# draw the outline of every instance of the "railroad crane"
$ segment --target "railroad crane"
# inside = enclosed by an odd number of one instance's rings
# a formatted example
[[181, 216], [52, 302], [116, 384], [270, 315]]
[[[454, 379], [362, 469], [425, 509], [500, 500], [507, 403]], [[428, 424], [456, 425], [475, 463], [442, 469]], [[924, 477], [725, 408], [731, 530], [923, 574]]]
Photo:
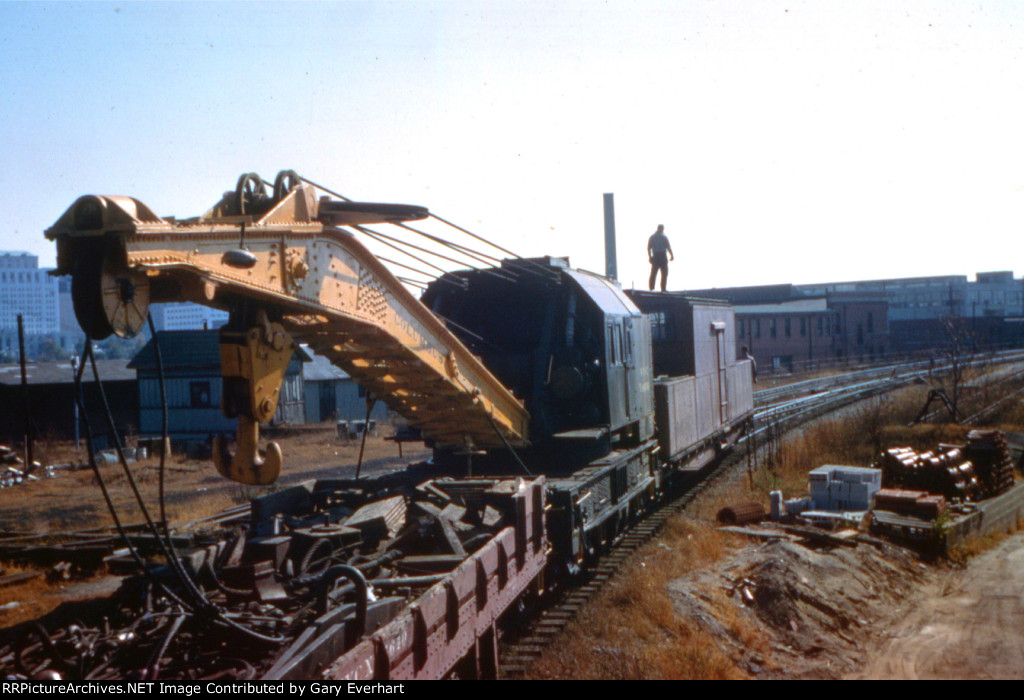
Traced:
[[231, 318], [219, 336], [224, 382], [222, 410], [238, 420], [236, 452], [230, 453], [225, 439], [215, 438], [214, 461], [221, 474], [244, 484], [270, 484], [279, 476], [283, 457], [276, 442], [259, 449], [259, 425], [274, 417], [283, 376], [296, 342], [308, 343], [416, 427], [424, 438], [439, 448], [473, 450], [504, 445], [527, 446], [529, 415], [523, 405], [346, 227], [413, 221], [427, 217], [426, 207], [318, 199], [314, 188], [289, 170], [279, 173], [270, 196], [258, 175], [249, 173], [209, 211], [199, 217], [180, 220], [156, 216], [145, 204], [131, 197], [86, 195], [78, 199], [45, 234], [57, 244], [57, 274], [72, 275], [72, 294], [77, 320], [89, 338], [131, 337], [143, 330], [150, 302], [190, 301], [227, 310]]
[[[308, 343], [408, 421], [435, 450], [432, 462], [355, 485], [369, 492], [406, 494], [433, 480], [466, 506], [500, 504], [499, 531], [466, 547], [451, 545], [465, 558], [414, 601], [388, 597], [371, 603], [368, 585], [357, 586], [352, 611], [328, 611], [267, 669], [267, 677], [439, 678], [470, 657], [473, 673], [497, 672], [497, 621], [529, 587], [581, 571], [660, 498], [669, 483], [694, 478], [737, 439], [753, 413], [750, 361], [735, 359], [732, 309], [722, 302], [669, 295], [628, 296], [614, 280], [570, 267], [566, 258], [506, 259], [499, 266], [443, 274], [417, 299], [354, 234], [381, 222], [405, 226], [430, 215], [422, 206], [354, 202], [318, 196], [314, 186], [289, 170], [278, 174], [270, 194], [256, 174], [248, 173], [203, 216], [184, 219], [157, 216], [143, 203], [131, 197], [84, 195], [45, 232], [57, 245], [57, 274], [71, 275], [75, 315], [89, 338], [130, 337], [142, 331], [151, 302], [190, 301], [227, 310], [230, 319], [219, 335], [223, 380], [222, 410], [238, 420], [235, 452], [222, 437], [214, 440], [214, 463], [222, 475], [245, 484], [269, 484], [279, 476], [284, 458], [277, 444], [259, 447], [259, 425], [274, 416], [284, 372], [296, 343]], [[642, 307], [659, 319], [657, 346]], [[361, 543], [334, 542], [349, 556]], [[335, 478], [326, 490], [352, 486]], [[463, 457], [475, 476], [459, 470]]]

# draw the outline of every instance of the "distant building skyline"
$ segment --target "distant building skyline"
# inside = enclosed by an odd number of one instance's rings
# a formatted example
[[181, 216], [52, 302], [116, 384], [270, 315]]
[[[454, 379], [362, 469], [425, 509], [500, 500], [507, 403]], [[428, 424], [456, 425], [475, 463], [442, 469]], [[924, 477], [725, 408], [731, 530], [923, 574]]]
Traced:
[[217, 329], [227, 323], [229, 316], [228, 312], [188, 302], [166, 303], [152, 304], [150, 310], [156, 331], [169, 331]]
[[[739, 340], [757, 346], [756, 329], [763, 322], [769, 334], [773, 316], [778, 315], [779, 337], [786, 337], [785, 316], [792, 316], [793, 309], [775, 314], [762, 305], [802, 298], [830, 298], [833, 313], [843, 306], [842, 322], [819, 310], [826, 329], [835, 324], [835, 335], [829, 333], [836, 354], [875, 356], [907, 346], [910, 337], [929, 342], [935, 334], [924, 325], [946, 316], [971, 319], [984, 324], [973, 329], [991, 342], [1014, 342], [1003, 319], [1024, 319], [1024, 280], [1015, 278], [1012, 271], [1004, 270], [968, 274], [827, 282], [812, 284], [782, 284], [687, 291], [693, 295], [726, 298], [738, 308]], [[40, 268], [38, 256], [25, 250], [0, 251], [0, 357], [13, 361], [18, 355], [17, 316], [21, 314], [25, 322], [26, 352], [31, 359], [53, 350], [68, 354], [79, 352], [83, 336], [74, 315], [70, 276], [53, 277], [48, 268]], [[190, 302], [154, 304], [149, 308], [157, 331], [217, 329], [227, 322], [229, 313]], [[804, 313], [805, 319], [792, 321], [791, 338], [809, 338], [800, 332], [800, 323], [813, 325], [817, 333], [818, 315]], [[786, 361], [800, 353], [778, 351]], [[883, 298], [887, 309], [876, 308]], [[807, 349], [808, 359], [819, 354]], [[876, 304], [869, 310], [866, 303]]]
[[893, 352], [922, 351], [941, 347], [947, 340], [949, 319], [960, 319], [979, 347], [1015, 346], [1024, 341], [1024, 280], [1015, 278], [1011, 271], [977, 272], [972, 282], [967, 275], [948, 275], [802, 284], [784, 284], [691, 290], [686, 294], [724, 299], [735, 305], [738, 350], [746, 347], [767, 368], [794, 368], [838, 359], [874, 360]]
[[57, 278], [49, 275], [47, 270], [38, 267], [38, 256], [24, 251], [0, 251], [0, 332], [17, 331], [17, 315], [23, 315], [25, 334], [41, 334], [58, 333], [60, 329], [60, 316], [58, 284]]
[[1011, 271], [975, 272], [975, 281], [969, 280], [967, 275], [949, 275], [793, 285], [808, 296], [826, 296], [831, 294], [851, 292], [882, 292], [888, 301], [890, 321], [920, 320], [947, 317], [971, 318], [982, 317], [1024, 317], [1024, 279], [1015, 279]]

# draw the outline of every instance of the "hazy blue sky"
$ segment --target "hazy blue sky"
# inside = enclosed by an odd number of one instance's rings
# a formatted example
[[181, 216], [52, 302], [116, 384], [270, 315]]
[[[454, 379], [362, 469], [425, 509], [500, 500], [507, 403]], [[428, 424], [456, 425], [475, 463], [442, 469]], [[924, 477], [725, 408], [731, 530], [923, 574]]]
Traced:
[[669, 276], [672, 288], [1017, 270], [1024, 200], [1024, 3], [759, 1], [235, 3], [0, 3], [0, 125], [4, 138], [0, 186], [0, 249], [27, 249], [52, 266], [55, 252], [41, 233], [82, 193], [134, 195], [163, 215], [191, 216], [204, 212], [246, 170], [268, 177], [287, 167], [356, 199], [419, 203], [524, 255], [569, 255], [576, 266], [603, 271], [602, 193], [616, 193], [620, 277], [626, 286], [647, 281], [646, 238], [662, 222], [678, 256]]

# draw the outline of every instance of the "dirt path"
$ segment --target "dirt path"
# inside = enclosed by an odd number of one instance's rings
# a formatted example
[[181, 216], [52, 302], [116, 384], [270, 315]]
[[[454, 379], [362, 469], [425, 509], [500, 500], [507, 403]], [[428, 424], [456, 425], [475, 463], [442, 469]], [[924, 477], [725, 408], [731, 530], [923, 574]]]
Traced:
[[863, 671], [846, 676], [852, 679], [1024, 679], [1024, 533], [1016, 533], [988, 552], [972, 558], [965, 570], [952, 572], [933, 586], [933, 590], [903, 619], [895, 622], [886, 635], [886, 641], [870, 654]]

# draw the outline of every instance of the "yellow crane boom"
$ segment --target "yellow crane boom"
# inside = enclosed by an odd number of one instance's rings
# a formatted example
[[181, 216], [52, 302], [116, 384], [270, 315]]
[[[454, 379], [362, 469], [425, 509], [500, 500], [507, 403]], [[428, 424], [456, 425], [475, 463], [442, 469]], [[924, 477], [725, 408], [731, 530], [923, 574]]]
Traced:
[[[241, 386], [226, 413], [240, 415], [236, 469], [217, 464], [230, 477], [255, 484], [274, 479], [280, 464], [263, 467], [256, 445], [258, 426], [276, 404], [282, 362], [287, 365], [292, 339], [309, 344], [419, 429], [424, 438], [442, 447], [488, 447], [527, 444], [528, 414], [521, 403], [490, 372], [346, 227], [413, 220], [429, 215], [423, 207], [348, 202], [316, 197], [313, 187], [295, 177], [275, 187], [275, 197], [259, 199], [244, 175], [236, 193], [230, 193], [204, 216], [185, 220], [158, 217], [139, 200], [127, 197], [86, 195], [78, 199], [45, 234], [58, 248], [57, 274], [73, 274], [73, 295], [78, 320], [92, 337], [130, 336], [142, 329], [150, 302], [189, 301], [231, 310], [234, 338], [221, 336], [223, 372]], [[280, 460], [272, 451], [268, 461]]]

